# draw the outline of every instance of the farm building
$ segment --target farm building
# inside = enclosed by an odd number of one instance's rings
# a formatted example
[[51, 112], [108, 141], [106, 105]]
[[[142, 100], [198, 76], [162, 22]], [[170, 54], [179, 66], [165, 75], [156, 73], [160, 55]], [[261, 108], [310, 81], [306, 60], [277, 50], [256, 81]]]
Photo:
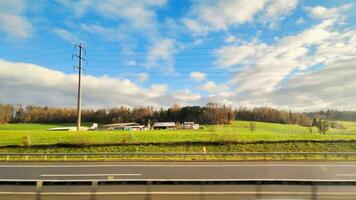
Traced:
[[194, 122], [184, 122], [183, 124], [183, 128], [186, 129], [199, 129], [199, 124], [195, 124]]
[[176, 129], [176, 125], [175, 122], [154, 122], [153, 128], [156, 129]]
[[133, 123], [119, 123], [109, 124], [102, 126], [106, 129], [111, 130], [145, 130], [145, 126], [144, 125], [140, 125], [137, 123], [131, 122]]

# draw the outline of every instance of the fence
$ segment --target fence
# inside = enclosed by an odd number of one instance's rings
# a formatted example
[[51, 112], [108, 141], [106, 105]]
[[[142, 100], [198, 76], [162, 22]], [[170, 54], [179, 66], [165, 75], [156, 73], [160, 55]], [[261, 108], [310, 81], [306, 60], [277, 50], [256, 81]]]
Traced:
[[[152, 186], [161, 185], [172, 185], [176, 186], [181, 185], [194, 185], [203, 186], [208, 185], [212, 186], [223, 185], [247, 185], [255, 187], [254, 193], [256, 199], [261, 198], [263, 194], [262, 186], [266, 185], [293, 186], [310, 186], [311, 188], [309, 194], [311, 200], [318, 200], [318, 187], [325, 186], [356, 186], [356, 180], [319, 180], [287, 179], [170, 179], [131, 179], [109, 180], [24, 180], [0, 179], [0, 185], [10, 185], [19, 186], [23, 185], [28, 186], [35, 186], [35, 192], [11, 192], [11, 194], [17, 194], [36, 195], [36, 200], [41, 200], [44, 195], [48, 196], [51, 195], [56, 195], [59, 193], [51, 192], [43, 192], [43, 186], [56, 186], [60, 185], [65, 186], [84, 186], [86, 185], [90, 187], [90, 192], [84, 193], [89, 196], [91, 200], [96, 200], [98, 196], [103, 193], [98, 192], [98, 187], [102, 185], [141, 185], [146, 186], [146, 191], [142, 192], [111, 192], [110, 195], [145, 195], [145, 200], [150, 200], [152, 199], [151, 195], [158, 194], [160, 193], [151, 192]], [[201, 200], [206, 195], [212, 195], [218, 193], [203, 191], [192, 193], [187, 192], [185, 193], [199, 195]], [[67, 193], [61, 192], [60, 195], [67, 195], [80, 194], [80, 192], [69, 192]], [[176, 192], [171, 194], [185, 194]], [[1, 192], [0, 194], [6, 194], [6, 192]], [[169, 192], [160, 194], [170, 194]], [[230, 194], [234, 194], [232, 191]]]
[[259, 157], [264, 160], [268, 158], [274, 158], [278, 157], [278, 161], [279, 160], [287, 159], [291, 157], [298, 157], [302, 159], [306, 159], [317, 156], [327, 160], [330, 157], [336, 157], [341, 158], [347, 160], [356, 160], [356, 152], [193, 152], [189, 153], [159, 152], [144, 152], [146, 153], [138, 152], [110, 152], [106, 153], [0, 153], [0, 159], [9, 161], [13, 158], [17, 158], [23, 160], [29, 160], [30, 158], [34, 158], [37, 160], [49, 160], [49, 158], [54, 158], [62, 160], [70, 160], [70, 158], [76, 158], [82, 160], [87, 160], [91, 157], [95, 157], [104, 160], [107, 158], [123, 157], [127, 158], [137, 156], [141, 156], [162, 157], [167, 158], [177, 156], [190, 157], [199, 156], [203, 158], [209, 156], [230, 157], [234, 156], [238, 156], [245, 160], [251, 157]]

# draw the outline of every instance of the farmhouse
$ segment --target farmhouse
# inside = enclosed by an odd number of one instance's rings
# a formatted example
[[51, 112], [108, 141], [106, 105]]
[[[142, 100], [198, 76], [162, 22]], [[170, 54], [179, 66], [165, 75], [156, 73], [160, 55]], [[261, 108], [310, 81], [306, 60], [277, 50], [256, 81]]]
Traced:
[[130, 123], [118, 123], [103, 125], [104, 128], [110, 130], [145, 130], [145, 126], [144, 125], [140, 125], [137, 123], [132, 122]]
[[154, 122], [153, 128], [156, 129], [176, 129], [176, 127], [175, 122]]
[[194, 122], [184, 122], [183, 124], [183, 128], [186, 129], [199, 129], [199, 124], [195, 124]]

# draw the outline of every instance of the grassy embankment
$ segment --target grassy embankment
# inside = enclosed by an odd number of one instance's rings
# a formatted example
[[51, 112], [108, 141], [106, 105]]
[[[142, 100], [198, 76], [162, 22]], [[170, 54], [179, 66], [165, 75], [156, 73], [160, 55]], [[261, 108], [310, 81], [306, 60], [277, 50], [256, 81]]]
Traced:
[[[234, 122], [230, 125], [218, 125], [206, 126], [202, 129], [196, 130], [161, 130], [139, 131], [86, 131], [78, 132], [59, 131], [51, 132], [45, 130], [48, 128], [62, 126], [68, 126], [68, 124], [18, 124], [0, 125], [0, 152], [47, 152], [51, 153], [72, 152], [202, 152], [203, 148], [206, 148], [207, 152], [261, 152], [265, 151], [294, 152], [351, 152], [356, 151], [356, 123], [352, 122], [342, 122], [346, 129], [340, 130], [332, 129], [325, 135], [319, 134], [315, 128], [310, 135], [308, 128], [295, 125], [287, 125], [267, 123], [256, 123], [256, 130], [253, 134], [249, 130], [249, 122], [238, 121]], [[142, 159], [151, 160], [155, 158], [143, 157], [131, 157], [128, 159]], [[222, 159], [218, 157], [203, 157], [207, 159]], [[167, 159], [183, 159], [176, 157], [164, 158]], [[228, 159], [245, 159], [243, 158], [233, 157]], [[201, 159], [199, 158], [189, 157], [189, 159]]]

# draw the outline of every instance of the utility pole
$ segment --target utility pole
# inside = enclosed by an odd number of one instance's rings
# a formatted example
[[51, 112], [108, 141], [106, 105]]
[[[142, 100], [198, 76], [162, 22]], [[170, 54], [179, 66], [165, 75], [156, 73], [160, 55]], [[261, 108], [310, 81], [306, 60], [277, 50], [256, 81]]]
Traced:
[[85, 60], [82, 55], [83, 54], [83, 50], [85, 50], [82, 44], [80, 43], [78, 44], [76, 44], [75, 47], [78, 48], [79, 54], [74, 56], [78, 58], [78, 67], [77, 65], [78, 71], [78, 82], [77, 99], [77, 131], [80, 131], [81, 121], [81, 101], [82, 95], [81, 88], [81, 84], [82, 66], [82, 61]]

